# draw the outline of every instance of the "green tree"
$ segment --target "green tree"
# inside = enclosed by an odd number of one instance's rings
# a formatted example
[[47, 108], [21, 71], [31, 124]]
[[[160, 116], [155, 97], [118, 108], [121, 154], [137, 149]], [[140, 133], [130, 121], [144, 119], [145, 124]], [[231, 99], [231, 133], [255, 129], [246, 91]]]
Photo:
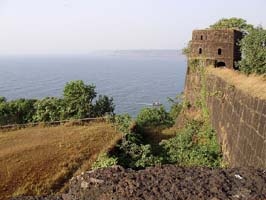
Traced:
[[93, 106], [92, 102], [94, 98], [95, 98], [97, 94], [95, 90], [95, 86], [93, 85], [87, 85], [81, 80], [77, 80], [79, 81], [72, 81], [66, 84], [65, 88], [64, 89], [64, 99], [66, 106], [65, 114], [67, 118], [75, 118], [77, 119], [82, 118], [89, 117], [93, 116]]
[[5, 99], [2, 99], [1, 103], [0, 104], [0, 123], [1, 125], [10, 124], [22, 124], [32, 122], [34, 113], [35, 111], [34, 107], [34, 103], [37, 101], [33, 99], [20, 99], [7, 102]]
[[6, 102], [6, 98], [1, 96], [0, 97], [0, 103], [2, 103]]
[[191, 42], [190, 40], [186, 47], [185, 46], [182, 50], [182, 54], [188, 56], [189, 56], [189, 55], [191, 52]]
[[147, 126], [151, 126], [164, 125], [169, 126], [173, 125], [174, 121], [173, 120], [170, 116], [169, 113], [168, 114], [162, 105], [160, 108], [145, 108], [141, 110], [137, 117], [137, 123], [140, 127]]
[[36, 102], [34, 106], [35, 106], [36, 112], [34, 116], [33, 117], [34, 121], [41, 122], [47, 122], [58, 121], [64, 117], [62, 116], [65, 109], [64, 102], [62, 99], [60, 99], [53, 97], [47, 97], [43, 99]]
[[252, 30], [251, 30], [249, 34], [244, 37], [245, 38], [240, 41], [241, 47], [241, 51], [243, 56], [242, 60], [238, 63], [239, 65], [240, 71], [242, 71], [247, 74], [254, 73], [261, 74], [265, 74], [266, 72], [266, 30], [261, 27], [258, 27]]
[[223, 18], [218, 21], [212, 25], [210, 25], [210, 28], [213, 29], [236, 29], [241, 31], [245, 33], [247, 33], [253, 29], [254, 28], [253, 25], [247, 23], [247, 21], [243, 19], [239, 18], [232, 17], [234, 18]]
[[94, 116], [97, 117], [104, 116], [106, 114], [113, 114], [114, 112], [115, 107], [113, 103], [113, 98], [109, 98], [108, 96], [103, 95], [99, 95], [99, 97], [94, 106]]
[[162, 140], [159, 145], [163, 148], [163, 152], [166, 154], [165, 157], [167, 160], [167, 162], [184, 166], [200, 166], [217, 167], [221, 166], [222, 162], [222, 156], [219, 145], [217, 141], [216, 135], [214, 131], [209, 124], [198, 121], [192, 120], [188, 121], [185, 127], [177, 132], [175, 137], [168, 140]]
[[184, 101], [182, 102], [183, 95], [181, 94], [179, 95], [177, 95], [175, 99], [169, 98], [168, 97], [168, 102], [171, 103], [171, 106], [169, 114], [171, 118], [175, 120], [175, 118], [176, 120], [182, 110]]

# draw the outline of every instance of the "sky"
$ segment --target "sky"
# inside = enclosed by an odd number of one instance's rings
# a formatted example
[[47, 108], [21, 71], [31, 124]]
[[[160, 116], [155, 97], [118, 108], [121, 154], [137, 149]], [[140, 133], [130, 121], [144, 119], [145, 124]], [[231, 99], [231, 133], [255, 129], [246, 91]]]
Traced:
[[192, 29], [198, 29], [205, 28], [222, 18], [238, 17], [245, 19], [249, 23], [266, 27], [266, 0], [167, 0], [0, 0], [0, 54], [82, 54], [97, 50], [155, 49], [180, 49], [184, 47], [191, 38]]

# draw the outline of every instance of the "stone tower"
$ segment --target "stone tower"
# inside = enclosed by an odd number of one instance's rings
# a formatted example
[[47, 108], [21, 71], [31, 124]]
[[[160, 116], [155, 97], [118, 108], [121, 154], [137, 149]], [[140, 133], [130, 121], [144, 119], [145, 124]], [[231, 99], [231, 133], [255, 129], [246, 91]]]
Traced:
[[194, 30], [192, 36], [191, 47], [191, 51], [189, 57], [193, 59], [199, 59], [205, 62], [206, 65], [213, 65], [216, 67], [224, 67], [237, 69], [235, 63], [241, 59], [241, 55], [240, 48], [238, 42], [242, 39], [243, 35], [240, 31], [228, 29], [216, 30], [210, 30]]

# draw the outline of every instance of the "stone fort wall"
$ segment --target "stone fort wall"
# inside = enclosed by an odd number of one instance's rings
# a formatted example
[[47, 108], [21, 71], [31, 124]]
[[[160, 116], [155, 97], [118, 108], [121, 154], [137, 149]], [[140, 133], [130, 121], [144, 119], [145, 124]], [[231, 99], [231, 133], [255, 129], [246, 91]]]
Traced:
[[[259, 168], [266, 168], [266, 100], [259, 99], [241, 91], [233, 85], [231, 85], [221, 78], [207, 73], [206, 78], [207, 102], [207, 106], [209, 110], [210, 118], [213, 128], [216, 130], [219, 142], [221, 145], [224, 157], [229, 163], [231, 167], [246, 166], [251, 166]], [[195, 102], [201, 93], [201, 76], [197, 73], [188, 71], [186, 76], [185, 93], [186, 99], [191, 102]]]

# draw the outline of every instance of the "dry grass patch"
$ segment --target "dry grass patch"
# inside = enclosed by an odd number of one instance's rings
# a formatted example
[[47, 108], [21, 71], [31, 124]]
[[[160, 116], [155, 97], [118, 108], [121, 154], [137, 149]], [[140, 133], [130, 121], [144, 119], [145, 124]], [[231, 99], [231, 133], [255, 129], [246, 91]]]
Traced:
[[261, 99], [266, 99], [266, 76], [264, 75], [250, 75], [248, 76], [237, 71], [232, 70], [224, 68], [225, 69], [221, 68], [208, 67], [207, 72], [216, 76], [220, 77], [229, 83], [233, 85], [244, 92], [249, 94], [255, 97], [257, 97]]
[[12, 196], [23, 195], [34, 195], [56, 193], [66, 187], [69, 179], [79, 171], [88, 170], [96, 159], [99, 153], [113, 147], [121, 137], [121, 134], [117, 133], [111, 125], [103, 122], [97, 122], [82, 126], [35, 127], [14, 131], [0, 133], [0, 200], [7, 199]]

